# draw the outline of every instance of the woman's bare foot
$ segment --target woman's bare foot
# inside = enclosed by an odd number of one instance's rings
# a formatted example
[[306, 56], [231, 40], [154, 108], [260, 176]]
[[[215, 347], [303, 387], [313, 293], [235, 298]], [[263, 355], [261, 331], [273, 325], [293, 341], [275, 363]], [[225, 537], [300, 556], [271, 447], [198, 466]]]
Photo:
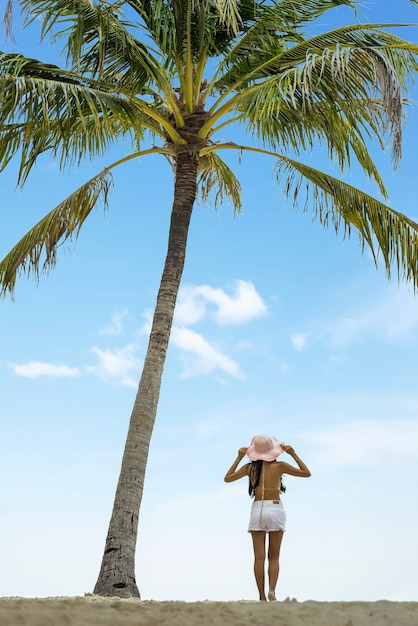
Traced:
[[271, 590], [268, 593], [268, 600], [271, 601], [277, 601], [277, 599], [275, 595], [275, 591]]

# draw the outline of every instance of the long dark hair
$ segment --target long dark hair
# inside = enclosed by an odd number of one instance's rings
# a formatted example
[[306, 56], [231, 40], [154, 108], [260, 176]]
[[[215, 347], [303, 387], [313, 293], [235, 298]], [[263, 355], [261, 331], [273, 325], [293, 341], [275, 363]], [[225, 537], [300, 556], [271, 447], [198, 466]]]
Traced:
[[[263, 462], [262, 460], [251, 461], [251, 466], [249, 470], [249, 485], [248, 490], [250, 497], [255, 497], [255, 490], [258, 486], [260, 482], [261, 471]], [[280, 487], [280, 492], [284, 493], [286, 491], [286, 487], [281, 480]]]

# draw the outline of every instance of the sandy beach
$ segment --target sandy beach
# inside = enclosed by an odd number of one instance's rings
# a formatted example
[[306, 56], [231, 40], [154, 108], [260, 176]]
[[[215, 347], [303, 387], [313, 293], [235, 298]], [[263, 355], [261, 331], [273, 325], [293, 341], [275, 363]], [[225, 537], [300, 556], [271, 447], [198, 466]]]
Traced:
[[0, 598], [0, 626], [143, 626], [198, 626], [215, 625], [236, 626], [339, 626], [416, 626], [418, 622], [418, 602], [323, 602], [286, 600], [282, 602], [264, 603], [249, 601], [219, 602], [208, 601], [194, 602], [164, 602], [148, 600], [143, 601], [134, 599], [102, 598], [89, 594], [83, 597], [62, 597], [37, 599], [16, 597]]

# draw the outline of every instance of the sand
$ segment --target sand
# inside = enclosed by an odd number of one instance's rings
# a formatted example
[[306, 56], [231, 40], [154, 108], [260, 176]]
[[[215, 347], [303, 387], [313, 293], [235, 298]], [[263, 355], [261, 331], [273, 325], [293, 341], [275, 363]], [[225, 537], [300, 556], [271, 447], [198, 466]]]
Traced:
[[63, 597], [34, 599], [16, 597], [0, 598], [0, 626], [153, 626], [204, 626], [208, 625], [243, 626], [418, 626], [418, 602], [317, 602], [313, 601], [299, 602], [287, 600], [273, 603], [262, 603], [250, 601], [219, 602], [207, 601], [198, 602], [144, 601], [134, 599], [102, 598], [89, 594], [83, 597]]

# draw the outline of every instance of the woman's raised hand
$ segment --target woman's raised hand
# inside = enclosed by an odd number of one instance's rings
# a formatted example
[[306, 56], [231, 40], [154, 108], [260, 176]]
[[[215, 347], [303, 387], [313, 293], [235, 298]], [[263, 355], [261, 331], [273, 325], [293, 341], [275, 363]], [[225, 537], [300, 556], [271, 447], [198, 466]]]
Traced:
[[281, 446], [285, 452], [291, 455], [294, 455], [295, 453], [295, 451], [293, 447], [289, 445], [282, 443]]
[[244, 457], [248, 448], [246, 447], [240, 447], [238, 451], [238, 456], [242, 458]]

